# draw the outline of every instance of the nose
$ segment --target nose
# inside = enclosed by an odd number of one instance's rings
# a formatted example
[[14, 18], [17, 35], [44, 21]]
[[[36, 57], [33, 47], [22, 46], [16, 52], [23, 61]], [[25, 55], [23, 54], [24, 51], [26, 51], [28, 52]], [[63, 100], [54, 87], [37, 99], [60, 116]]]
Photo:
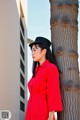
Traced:
[[34, 52], [32, 52], [31, 56], [32, 54], [32, 58], [34, 56]]
[[34, 54], [33, 50], [32, 52], [32, 56]]
[[33, 50], [32, 53], [32, 55], [36, 52]]

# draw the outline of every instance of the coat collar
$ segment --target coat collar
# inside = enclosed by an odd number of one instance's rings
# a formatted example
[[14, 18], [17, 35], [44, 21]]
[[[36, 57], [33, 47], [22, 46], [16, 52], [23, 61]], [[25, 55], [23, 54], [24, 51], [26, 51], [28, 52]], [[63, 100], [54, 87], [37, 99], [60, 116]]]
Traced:
[[37, 67], [45, 67], [49, 62], [49, 60], [45, 60], [42, 64]]

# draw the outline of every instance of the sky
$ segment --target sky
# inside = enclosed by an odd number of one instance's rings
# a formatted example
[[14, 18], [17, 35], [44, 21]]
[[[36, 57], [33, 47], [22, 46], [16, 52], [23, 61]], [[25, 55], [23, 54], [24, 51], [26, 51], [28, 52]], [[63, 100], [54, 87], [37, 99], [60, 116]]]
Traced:
[[50, 12], [49, 5], [50, 5], [48, 0], [28, 0], [28, 37], [32, 39], [35, 39], [37, 35], [38, 37], [40, 35], [41, 36], [45, 36], [50, 39], [50, 21], [49, 23], [50, 19]]

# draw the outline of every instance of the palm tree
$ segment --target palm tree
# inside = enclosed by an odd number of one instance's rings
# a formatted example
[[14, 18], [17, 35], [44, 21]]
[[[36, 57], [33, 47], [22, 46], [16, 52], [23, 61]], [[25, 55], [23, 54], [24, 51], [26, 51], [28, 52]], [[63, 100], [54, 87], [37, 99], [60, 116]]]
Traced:
[[50, 25], [51, 23], [51, 38], [54, 48], [54, 55], [55, 53], [57, 63], [60, 71], [61, 89], [63, 105], [63, 112], [59, 113], [58, 114], [58, 120], [79, 120], [80, 118], [80, 113], [79, 93], [79, 76], [78, 59], [78, 45], [77, 47], [78, 39], [78, 20], [77, 22], [78, 14], [78, 1], [76, 0], [50, 0], [51, 14]]

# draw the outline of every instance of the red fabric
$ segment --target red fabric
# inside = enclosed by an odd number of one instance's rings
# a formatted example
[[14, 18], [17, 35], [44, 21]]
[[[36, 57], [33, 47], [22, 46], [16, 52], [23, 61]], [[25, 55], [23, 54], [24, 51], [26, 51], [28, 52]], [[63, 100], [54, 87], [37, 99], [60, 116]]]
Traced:
[[59, 82], [59, 73], [57, 68], [55, 64], [50, 63], [47, 59], [42, 65], [37, 67], [36, 69], [36, 73], [35, 77], [31, 78], [31, 79], [28, 83], [28, 87], [30, 92], [30, 96], [28, 102], [26, 110], [25, 120], [48, 120], [48, 115], [50, 111], [62, 111], [62, 104], [60, 91]]

